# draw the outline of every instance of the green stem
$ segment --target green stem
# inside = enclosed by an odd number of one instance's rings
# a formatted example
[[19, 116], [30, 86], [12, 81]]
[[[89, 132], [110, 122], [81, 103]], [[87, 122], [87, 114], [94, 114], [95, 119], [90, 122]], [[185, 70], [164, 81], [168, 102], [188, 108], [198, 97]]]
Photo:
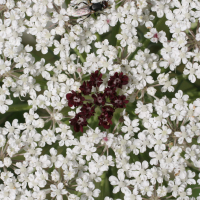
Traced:
[[76, 54], [77, 55], [78, 55], [82, 63], [84, 63], [86, 61], [84, 57], [82, 55], [78, 50], [79, 49], [75, 48], [73, 50]]

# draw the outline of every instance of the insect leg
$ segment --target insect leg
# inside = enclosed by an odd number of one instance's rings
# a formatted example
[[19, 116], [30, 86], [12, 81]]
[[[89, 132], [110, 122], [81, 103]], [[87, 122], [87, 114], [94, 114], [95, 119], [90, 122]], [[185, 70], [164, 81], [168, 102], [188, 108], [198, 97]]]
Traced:
[[89, 14], [86, 18], [79, 21], [79, 22], [83, 21], [91, 16], [91, 14]]

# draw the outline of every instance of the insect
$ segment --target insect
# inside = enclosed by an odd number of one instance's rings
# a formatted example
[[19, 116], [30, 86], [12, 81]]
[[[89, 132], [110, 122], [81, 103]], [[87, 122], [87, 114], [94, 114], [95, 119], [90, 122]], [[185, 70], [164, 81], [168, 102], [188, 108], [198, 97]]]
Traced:
[[90, 17], [90, 15], [99, 11], [101, 11], [107, 8], [108, 6], [109, 8], [109, 5], [107, 1], [103, 1], [98, 3], [91, 3], [91, 1], [88, 2], [90, 3], [82, 2], [74, 5], [77, 6], [81, 4], [82, 3], [86, 5], [82, 7], [83, 8], [77, 9], [72, 13], [73, 18], [74, 17], [88, 16], [85, 19], [89, 17]]

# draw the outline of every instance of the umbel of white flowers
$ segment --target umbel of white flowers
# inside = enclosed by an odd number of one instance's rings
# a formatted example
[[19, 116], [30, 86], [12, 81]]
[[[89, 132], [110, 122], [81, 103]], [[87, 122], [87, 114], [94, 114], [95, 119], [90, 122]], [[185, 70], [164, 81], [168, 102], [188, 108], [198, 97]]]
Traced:
[[[133, 1], [119, 0], [83, 2], [76, 0], [69, 1], [59, 0], [0, 0], [0, 111], [1, 115], [0, 142], [0, 200], [45, 200], [49, 199], [88, 200], [98, 199], [103, 200], [147, 200], [169, 199], [186, 200], [200, 200], [200, 196], [197, 192], [200, 184], [200, 104], [198, 79], [200, 79], [200, 0], [137, 0]], [[74, 124], [80, 124], [82, 119], [88, 115], [91, 101], [91, 97], [84, 97], [87, 110], [82, 111], [79, 103], [81, 87], [90, 88], [91, 95], [96, 95], [94, 99], [100, 105], [80, 133], [75, 133], [71, 121], [82, 112], [85, 116], [81, 115]], [[109, 86], [109, 81], [116, 74], [123, 74], [129, 81], [116, 89], [113, 85]], [[98, 79], [94, 79], [92, 86], [85, 84], [96, 70], [102, 75], [102, 82], [98, 85]], [[114, 98], [120, 96], [127, 100], [115, 113], [108, 109], [112, 105], [120, 104], [122, 100]], [[98, 126], [98, 118], [102, 112], [101, 120], [103, 127]], [[123, 79], [118, 77], [113, 82], [118, 85]], [[110, 102], [107, 95], [102, 95], [104, 90], [110, 94]], [[105, 104], [105, 110], [99, 102], [103, 99]], [[100, 5], [105, 6], [100, 9]]]

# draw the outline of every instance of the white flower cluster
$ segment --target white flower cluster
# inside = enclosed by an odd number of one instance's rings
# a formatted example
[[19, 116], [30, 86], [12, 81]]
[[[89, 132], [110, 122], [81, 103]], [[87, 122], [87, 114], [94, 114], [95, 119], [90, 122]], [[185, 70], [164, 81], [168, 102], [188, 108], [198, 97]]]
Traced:
[[[16, 110], [15, 105], [16, 100], [27, 101], [26, 110], [23, 115], [24, 124], [15, 119], [7, 122], [0, 128], [0, 200], [45, 200], [49, 199], [88, 200], [98, 199], [103, 200], [136, 200], [149, 199], [153, 200], [164, 199], [191, 200], [200, 200], [200, 193], [196, 193], [200, 184], [200, 98], [190, 99], [189, 95], [178, 89], [183, 79], [195, 85], [200, 77], [200, 0], [137, 0], [133, 1], [117, 0], [109, 0], [107, 7], [103, 9], [95, 16], [89, 16], [92, 12], [87, 1], [73, 0], [68, 4], [63, 0], [0, 0], [0, 77], [2, 83], [0, 87], [0, 114]], [[128, 84], [119, 91], [120, 95], [125, 95], [129, 102], [126, 108], [121, 108], [119, 120], [113, 120], [114, 125], [108, 130], [99, 128], [97, 124], [88, 125], [81, 134], [75, 132], [69, 122], [82, 108], [69, 107], [66, 95], [72, 91], [80, 93], [80, 87], [96, 69], [103, 75], [103, 81], [98, 90], [103, 91], [108, 85], [109, 77], [121, 72], [128, 77]], [[152, 46], [157, 44], [157, 51], [150, 51], [150, 41]], [[102, 1], [92, 1], [98, 6], [102, 6]], [[104, 189], [109, 187], [105, 196]], [[93, 87], [92, 92], [98, 89]]]

